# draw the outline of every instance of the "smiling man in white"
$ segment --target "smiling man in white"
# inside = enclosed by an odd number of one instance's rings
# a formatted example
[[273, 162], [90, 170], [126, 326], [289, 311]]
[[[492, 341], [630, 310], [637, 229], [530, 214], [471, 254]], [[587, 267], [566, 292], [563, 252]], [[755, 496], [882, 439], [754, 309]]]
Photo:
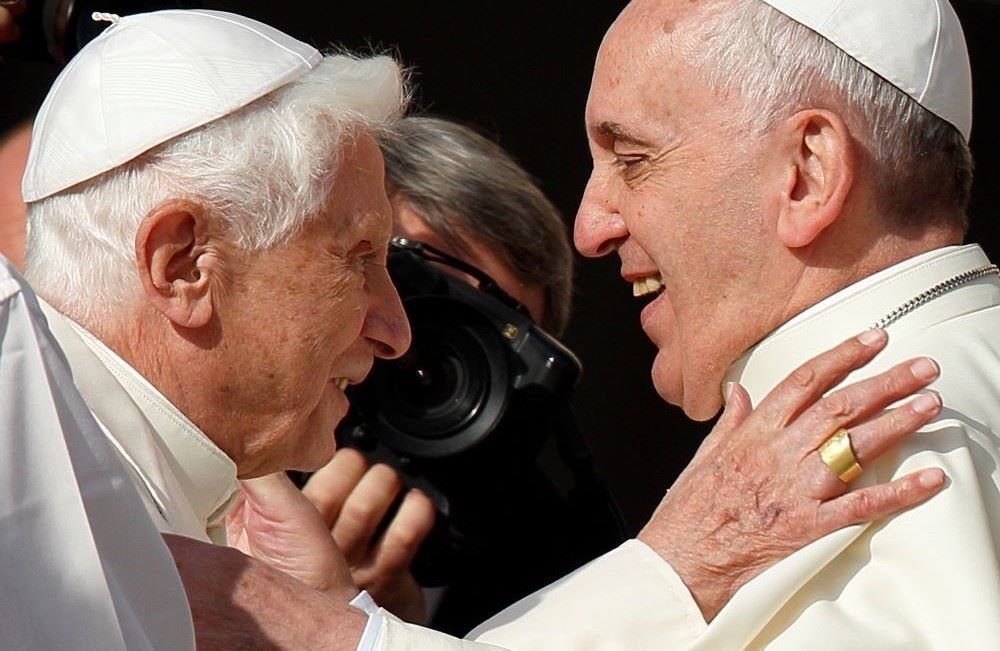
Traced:
[[[722, 402], [719, 387], [732, 380], [745, 386], [755, 404], [800, 362], [854, 331], [876, 324], [887, 329], [891, 344], [871, 370], [915, 354], [932, 355], [943, 373], [935, 383], [946, 409], [901, 451], [865, 470], [880, 481], [922, 464], [942, 465], [953, 482], [930, 503], [878, 525], [848, 528], [813, 544], [745, 585], [709, 624], [694, 617], [663, 639], [663, 648], [874, 649], [983, 649], [1000, 647], [1000, 441], [1000, 285], [996, 269], [977, 245], [962, 246], [970, 184], [971, 83], [967, 53], [958, 19], [947, 0], [744, 0], [723, 1], [635, 0], [624, 10], [601, 44], [587, 107], [587, 130], [595, 166], [576, 221], [575, 241], [585, 256], [620, 255], [623, 276], [643, 293], [660, 291], [642, 312], [642, 327], [659, 349], [651, 376], [660, 394], [698, 420], [713, 417]], [[665, 599], [651, 582], [636, 604]]]
[[292, 468], [316, 469], [333, 455], [333, 429], [349, 408], [343, 388], [364, 378], [376, 357], [395, 357], [409, 346], [409, 327], [384, 263], [391, 227], [391, 209], [384, 191], [382, 157], [372, 134], [392, 123], [402, 112], [406, 97], [398, 65], [389, 58], [324, 57], [313, 48], [254, 20], [219, 12], [168, 11], [118, 19], [68, 64], [37, 116], [22, 194], [30, 206], [26, 277], [49, 304], [45, 313], [89, 406], [127, 463], [160, 530], [223, 542], [222, 524], [241, 479]]

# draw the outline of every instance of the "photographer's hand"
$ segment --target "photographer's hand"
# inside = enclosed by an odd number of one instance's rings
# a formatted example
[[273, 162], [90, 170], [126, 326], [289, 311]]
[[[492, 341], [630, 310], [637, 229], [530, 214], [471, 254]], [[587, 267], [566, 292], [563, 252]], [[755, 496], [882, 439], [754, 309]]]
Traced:
[[24, 0], [19, 0], [16, 2], [0, 2], [0, 43], [8, 43], [12, 42], [18, 38], [20, 34], [20, 29], [15, 20], [16, 16], [20, 15], [25, 9], [25, 4]]
[[380, 464], [370, 468], [364, 457], [357, 450], [345, 449], [337, 452], [332, 461], [314, 474], [302, 491], [318, 509], [347, 560], [354, 582], [369, 592], [378, 604], [404, 620], [419, 623], [425, 618], [425, 606], [422, 592], [408, 568], [421, 545], [433, 526], [436, 511], [428, 497], [416, 490], [409, 491], [386, 529], [379, 536], [380, 525], [403, 488], [399, 475], [388, 466]]

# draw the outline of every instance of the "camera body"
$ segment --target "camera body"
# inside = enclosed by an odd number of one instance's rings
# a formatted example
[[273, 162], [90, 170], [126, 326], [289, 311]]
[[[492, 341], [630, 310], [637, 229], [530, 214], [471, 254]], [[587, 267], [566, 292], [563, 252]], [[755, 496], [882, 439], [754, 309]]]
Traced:
[[[451, 265], [468, 274], [469, 266], [422, 243], [396, 237], [389, 252], [388, 267], [410, 321], [414, 340], [410, 349], [401, 359], [377, 361], [367, 381], [350, 392], [352, 409], [367, 431], [363, 436], [373, 435], [386, 447], [407, 459], [439, 459], [459, 455], [480, 446], [495, 431], [510, 411], [567, 400], [581, 372], [580, 362], [568, 349], [533, 323], [526, 310], [477, 270], [482, 289], [477, 289], [434, 264]], [[350, 427], [357, 427], [358, 418], [349, 418]]]
[[[431, 498], [439, 512], [436, 526], [414, 563], [413, 571], [423, 585], [447, 584], [466, 563], [474, 563], [500, 518], [517, 518], [520, 505], [509, 503], [511, 480], [530, 471], [541, 448], [561, 426], [560, 419], [569, 412], [568, 402], [582, 367], [574, 354], [533, 322], [526, 310], [478, 269], [422, 243], [396, 237], [390, 248], [387, 267], [409, 318], [413, 335], [411, 349], [397, 360], [378, 360], [364, 383], [348, 390], [352, 408], [337, 430], [338, 445], [359, 448], [371, 462], [384, 462], [398, 469], [407, 487], [418, 488]], [[447, 266], [478, 279], [479, 289], [442, 268]]]

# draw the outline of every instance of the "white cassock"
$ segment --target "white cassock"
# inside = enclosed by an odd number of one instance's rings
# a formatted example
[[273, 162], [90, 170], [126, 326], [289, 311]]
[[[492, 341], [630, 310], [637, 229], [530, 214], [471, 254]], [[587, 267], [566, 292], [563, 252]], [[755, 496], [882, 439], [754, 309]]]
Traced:
[[178, 534], [207, 542], [225, 544], [224, 518], [239, 488], [234, 463], [157, 389], [144, 377], [95, 336], [44, 302], [40, 302], [53, 334], [68, 359], [75, 381], [88, 406], [110, 442], [118, 451], [156, 526], [161, 532]]
[[149, 517], [128, 475], [75, 388], [65, 360], [29, 287], [0, 255], [0, 492], [0, 648], [7, 650], [83, 650], [194, 649], [194, 633], [183, 588], [169, 552]]
[[864, 330], [908, 304], [917, 304], [888, 326], [889, 346], [874, 362], [846, 380], [868, 377], [913, 356], [932, 355], [943, 372], [933, 386], [943, 397], [944, 412], [897, 451], [868, 467], [859, 484], [886, 481], [920, 468], [941, 466], [950, 478], [949, 486], [927, 503], [883, 522], [849, 527], [817, 541], [775, 565], [742, 588], [708, 626], [671, 568], [643, 544], [633, 540], [574, 574], [530, 596], [478, 627], [469, 637], [495, 647], [455, 641], [381, 615], [379, 650], [511, 649], [517, 651], [601, 651], [770, 649], [775, 650], [1000, 650], [1000, 398], [1000, 279], [993, 272], [968, 282], [964, 279], [991, 264], [978, 245], [932, 251], [872, 276], [822, 301], [772, 333], [734, 365], [727, 379], [742, 382], [756, 404], [788, 374], [811, 357]]

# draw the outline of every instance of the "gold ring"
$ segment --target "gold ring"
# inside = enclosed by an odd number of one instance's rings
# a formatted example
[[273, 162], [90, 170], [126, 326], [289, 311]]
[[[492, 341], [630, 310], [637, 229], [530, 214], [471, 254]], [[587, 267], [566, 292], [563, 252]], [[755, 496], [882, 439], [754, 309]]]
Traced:
[[860, 475], [863, 469], [859, 464], [851, 447], [850, 436], [848, 429], [840, 428], [819, 447], [819, 453], [822, 460], [843, 482], [848, 483]]

